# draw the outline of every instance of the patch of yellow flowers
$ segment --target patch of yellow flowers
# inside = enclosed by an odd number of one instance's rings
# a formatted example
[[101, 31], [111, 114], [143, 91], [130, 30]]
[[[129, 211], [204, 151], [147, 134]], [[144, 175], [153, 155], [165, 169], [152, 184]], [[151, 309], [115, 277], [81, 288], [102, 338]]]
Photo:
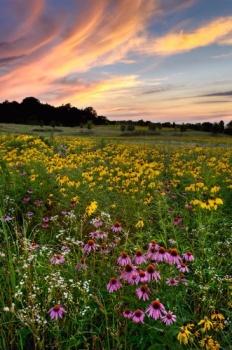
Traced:
[[177, 338], [180, 343], [184, 345], [198, 344], [202, 349], [209, 350], [219, 350], [220, 346], [219, 342], [210, 335], [206, 334], [209, 332], [217, 332], [224, 329], [225, 325], [225, 319], [224, 315], [216, 311], [211, 314], [209, 318], [206, 316], [195, 325], [193, 323], [189, 323], [181, 327], [179, 332]]

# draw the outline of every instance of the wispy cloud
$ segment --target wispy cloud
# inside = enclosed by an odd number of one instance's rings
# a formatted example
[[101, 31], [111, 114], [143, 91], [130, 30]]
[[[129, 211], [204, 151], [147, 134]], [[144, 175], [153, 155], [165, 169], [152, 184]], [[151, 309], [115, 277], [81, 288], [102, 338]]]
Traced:
[[171, 55], [180, 53], [187, 52], [200, 47], [204, 47], [215, 43], [220, 44], [232, 44], [232, 38], [231, 42], [226, 38], [230, 33], [232, 36], [232, 16], [227, 16], [229, 17], [224, 17], [215, 19], [193, 30], [189, 31], [170, 32], [156, 39], [152, 40], [142, 49], [146, 52], [152, 54], [167, 55]]

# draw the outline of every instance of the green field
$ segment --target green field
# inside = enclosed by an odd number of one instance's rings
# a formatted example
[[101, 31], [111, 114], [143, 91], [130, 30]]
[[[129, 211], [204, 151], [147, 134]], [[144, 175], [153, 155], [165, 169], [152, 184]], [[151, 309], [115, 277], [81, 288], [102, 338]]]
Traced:
[[2, 124], [0, 128], [0, 215], [1, 219], [0, 236], [0, 349], [6, 350], [43, 349], [67, 350], [82, 349], [105, 349], [176, 350], [181, 349], [230, 350], [232, 334], [230, 324], [232, 301], [231, 250], [232, 242], [232, 137], [189, 131], [183, 132], [163, 129], [154, 135], [123, 135], [119, 126], [95, 127], [91, 130], [76, 128], [57, 128]]

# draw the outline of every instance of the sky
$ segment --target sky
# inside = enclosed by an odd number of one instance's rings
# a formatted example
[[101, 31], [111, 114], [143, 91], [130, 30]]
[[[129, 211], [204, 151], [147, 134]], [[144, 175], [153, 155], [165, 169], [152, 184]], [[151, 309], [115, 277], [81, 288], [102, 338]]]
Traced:
[[157, 122], [169, 121], [176, 122], [232, 121], [232, 0], [43, 0], [0, 0], [0, 101], [9, 100], [20, 101], [27, 96], [34, 96], [42, 102], [58, 105], [69, 103], [79, 108], [93, 106], [99, 115], [104, 115], [113, 120], [135, 120], [142, 119]]

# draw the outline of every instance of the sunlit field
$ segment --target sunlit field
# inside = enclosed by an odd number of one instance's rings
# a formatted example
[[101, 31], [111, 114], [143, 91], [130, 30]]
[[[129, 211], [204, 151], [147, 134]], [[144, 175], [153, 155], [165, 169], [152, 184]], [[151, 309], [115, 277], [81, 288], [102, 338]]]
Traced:
[[232, 302], [231, 246], [232, 242], [232, 158], [231, 137], [199, 135], [165, 136], [143, 138], [72, 136], [55, 135], [51, 132], [43, 135], [20, 135], [6, 134], [3, 126], [0, 138], [0, 214], [1, 220], [0, 237], [0, 349], [9, 350], [40, 349], [68, 350], [77, 349], [109, 349], [172, 350], [183, 349], [230, 350], [232, 335], [230, 322]]

